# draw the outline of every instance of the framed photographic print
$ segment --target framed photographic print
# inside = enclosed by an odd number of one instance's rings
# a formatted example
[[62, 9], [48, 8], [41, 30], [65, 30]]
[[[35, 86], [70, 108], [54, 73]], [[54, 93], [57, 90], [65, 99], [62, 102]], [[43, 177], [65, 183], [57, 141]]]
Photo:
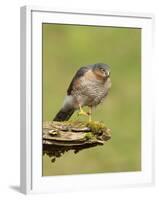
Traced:
[[153, 17], [148, 14], [122, 13], [98, 11], [81, 11], [77, 10], [71, 11], [26, 6], [21, 8], [21, 192], [29, 193], [56, 192], [95, 189], [103, 189], [114, 186], [128, 186], [149, 185], [153, 183], [153, 134], [152, 107], [153, 103], [152, 94], [152, 33]]

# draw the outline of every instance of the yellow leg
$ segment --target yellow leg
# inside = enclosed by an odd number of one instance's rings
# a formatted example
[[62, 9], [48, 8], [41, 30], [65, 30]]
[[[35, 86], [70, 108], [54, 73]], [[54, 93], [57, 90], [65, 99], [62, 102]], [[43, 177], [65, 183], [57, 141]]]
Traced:
[[88, 113], [83, 110], [80, 104], [79, 107], [80, 111], [79, 111], [78, 115], [81, 115], [88, 116]]
[[89, 122], [93, 121], [92, 120], [92, 107], [89, 107]]

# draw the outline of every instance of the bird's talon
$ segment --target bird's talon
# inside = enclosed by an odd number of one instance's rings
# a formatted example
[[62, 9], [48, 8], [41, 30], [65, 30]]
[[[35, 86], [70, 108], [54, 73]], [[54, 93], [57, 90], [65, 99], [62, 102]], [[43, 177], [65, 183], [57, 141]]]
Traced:
[[88, 113], [86, 112], [81, 108], [80, 107], [80, 112], [79, 110], [78, 115], [81, 115], [88, 116]]
[[93, 121], [92, 120], [91, 115], [89, 115], [89, 122]]
[[77, 114], [80, 115], [88, 116], [88, 114], [86, 112], [82, 111], [81, 111]]

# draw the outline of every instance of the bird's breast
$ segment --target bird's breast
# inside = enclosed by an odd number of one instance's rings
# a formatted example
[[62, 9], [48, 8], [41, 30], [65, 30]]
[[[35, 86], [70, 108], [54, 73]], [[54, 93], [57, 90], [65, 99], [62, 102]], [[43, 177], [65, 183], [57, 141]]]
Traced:
[[82, 102], [80, 103], [83, 105], [90, 106], [94, 106], [98, 104], [104, 99], [107, 94], [110, 87], [111, 87], [111, 82], [109, 77], [105, 82], [104, 82], [100, 80], [94, 79], [89, 79], [85, 76], [80, 79], [80, 88], [75, 92], [80, 98]]

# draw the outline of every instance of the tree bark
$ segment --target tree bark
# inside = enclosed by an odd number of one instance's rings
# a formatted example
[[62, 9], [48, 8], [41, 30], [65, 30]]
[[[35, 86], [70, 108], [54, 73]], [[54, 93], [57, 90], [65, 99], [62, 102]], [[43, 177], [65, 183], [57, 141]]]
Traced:
[[95, 121], [87, 123], [88, 122], [74, 121], [67, 121], [61, 122], [51, 121], [49, 122], [43, 122], [43, 154], [47, 154], [51, 158], [53, 163], [56, 159], [56, 158], [61, 156], [66, 152], [70, 150], [73, 150], [75, 154], [76, 153], [83, 149], [85, 149], [93, 147], [100, 145], [104, 145], [105, 142], [111, 138], [111, 136], [110, 129], [106, 127], [103, 123]]

